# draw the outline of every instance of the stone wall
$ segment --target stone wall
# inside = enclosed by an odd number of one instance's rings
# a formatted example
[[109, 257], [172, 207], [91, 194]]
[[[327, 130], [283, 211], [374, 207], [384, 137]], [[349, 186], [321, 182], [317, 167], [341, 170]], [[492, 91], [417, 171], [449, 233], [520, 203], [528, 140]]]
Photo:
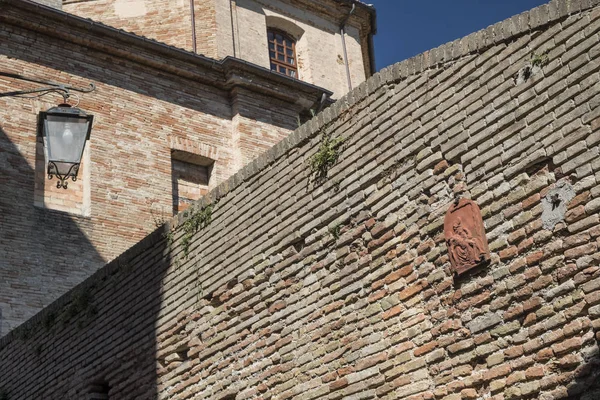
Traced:
[[[208, 188], [213, 188], [297, 127], [299, 114], [306, 111], [305, 105], [319, 100], [326, 91], [288, 80], [279, 82], [261, 71], [262, 77], [234, 66], [226, 70], [223, 64], [100, 26], [90, 27], [89, 22], [19, 1], [0, 1], [0, 59], [2, 70], [32, 79], [56, 81], [84, 89], [93, 82], [97, 90], [86, 94], [71, 92], [79, 97], [79, 107], [94, 116], [93, 128], [78, 181], [69, 183], [69, 190], [55, 189], [56, 180], [47, 180], [42, 145], [36, 141], [36, 119], [38, 112], [57, 105], [63, 99], [57, 94], [36, 98], [2, 97], [0, 103], [0, 162], [2, 189], [0, 204], [0, 337], [29, 318], [148, 234], [173, 215], [173, 170], [171, 161], [175, 151], [192, 158], [191, 164], [211, 165]], [[0, 76], [0, 92], [34, 89], [42, 85]], [[241, 130], [236, 122], [240, 117], [246, 121]], [[251, 81], [257, 87], [242, 86]], [[244, 107], [232, 107], [243, 102]]]
[[[600, 395], [600, 270], [598, 263], [600, 192], [600, 117], [599, 52], [600, 8], [597, 1], [559, 1], [553, 2], [381, 71], [211, 192], [186, 213], [164, 226], [0, 341], [0, 385], [10, 398], [78, 399], [108, 394], [110, 399], [288, 399], [597, 399]], [[470, 197], [480, 204], [491, 251], [491, 264], [455, 279], [451, 273], [442, 229], [445, 211], [456, 196]], [[312, 172], [309, 161], [342, 138], [336, 165]]]

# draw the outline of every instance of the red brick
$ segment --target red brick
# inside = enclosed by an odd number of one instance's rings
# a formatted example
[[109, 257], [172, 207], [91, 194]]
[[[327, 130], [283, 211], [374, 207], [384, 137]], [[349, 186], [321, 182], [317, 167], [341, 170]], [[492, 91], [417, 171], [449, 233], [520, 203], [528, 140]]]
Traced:
[[523, 306], [519, 304], [513, 307], [506, 311], [503, 315], [504, 320], [507, 321], [519, 316], [520, 315], [524, 312], [523, 307]]
[[512, 369], [509, 365], [504, 364], [493, 368], [485, 372], [484, 371], [483, 377], [485, 381], [489, 381], [497, 378], [506, 376], [510, 373]]
[[515, 257], [518, 253], [518, 250], [516, 246], [512, 246], [512, 247], [507, 248], [500, 251], [499, 255], [501, 260], [504, 261], [511, 258]]
[[282, 300], [281, 300], [274, 302], [269, 308], [269, 312], [272, 314], [283, 309], [287, 306], [286, 302]]
[[435, 165], [433, 169], [433, 173], [436, 175], [441, 173], [445, 171], [448, 167], [449, 166], [447, 161], [446, 160], [442, 160]]
[[416, 357], [420, 356], [424, 354], [428, 353], [437, 347], [438, 344], [437, 341], [433, 341], [426, 344], [415, 349], [413, 353]]
[[519, 346], [514, 346], [504, 350], [504, 355], [508, 358], [515, 358], [520, 356], [524, 354], [522, 346], [518, 345]]
[[522, 205], [520, 204], [515, 204], [503, 210], [504, 218], [509, 219], [513, 217], [522, 211]]
[[382, 317], [385, 321], [386, 320], [399, 314], [405, 311], [406, 309], [403, 305], [399, 304], [391, 308], [384, 312]]
[[561, 355], [565, 353], [575, 351], [573, 350], [579, 349], [582, 345], [582, 341], [580, 337], [573, 337], [562, 342], [553, 344], [552, 349], [556, 355]]
[[565, 220], [567, 223], [571, 223], [579, 220], [585, 217], [586, 217], [585, 208], [583, 205], [579, 205], [567, 211], [565, 215]]
[[524, 228], [522, 228], [517, 230], [510, 233], [507, 238], [509, 244], [514, 244], [514, 243], [522, 241], [526, 236], [526, 232]]
[[537, 297], [532, 297], [532, 298], [523, 302], [523, 310], [526, 312], [530, 312], [530, 311], [535, 309], [541, 305], [542, 304], [542, 300], [541, 298], [536, 296]]
[[552, 277], [546, 275], [542, 275], [535, 281], [531, 284], [531, 289], [535, 291], [539, 290], [546, 287], [550, 285], [553, 281]]
[[518, 244], [518, 253], [520, 254], [524, 253], [530, 249], [531, 249], [534, 243], [534, 241], [533, 237], [531, 237], [525, 239]]
[[543, 363], [553, 358], [554, 357], [554, 353], [550, 347], [539, 350], [535, 356], [535, 360], [540, 363]]
[[537, 320], [535, 313], [531, 313], [527, 315], [523, 323], [523, 326], [529, 326], [534, 324]]
[[595, 243], [590, 243], [570, 249], [569, 249], [564, 252], [565, 258], [570, 259], [576, 259], [581, 257], [587, 255], [595, 253], [598, 249], [598, 245]]
[[520, 257], [512, 262], [509, 266], [509, 271], [513, 274], [514, 274], [524, 269], [524, 268], [527, 264], [527, 262], [526, 258], [522, 257]]
[[526, 370], [525, 373], [527, 379], [530, 380], [543, 377], [544, 375], [544, 368], [541, 366], [534, 366], [536, 367], [531, 367]]
[[345, 387], [349, 385], [348, 380], [347, 378], [343, 378], [329, 384], [329, 387], [331, 391], [335, 391]]
[[523, 200], [522, 205], [523, 210], [526, 210], [536, 205], [537, 205], [540, 200], [540, 193], [536, 193], [527, 198], [528, 199]]
[[368, 299], [369, 302], [374, 302], [379, 300], [386, 296], [388, 293], [387, 289], [382, 289], [384, 290], [380, 290], [370, 295]]
[[527, 263], [529, 266], [536, 265], [539, 263], [544, 256], [544, 254], [542, 251], [538, 251], [531, 254], [526, 257]]
[[370, 357], [368, 357], [357, 362], [356, 365], [355, 369], [356, 371], [360, 371], [371, 367], [378, 364], [382, 363], [387, 360], [387, 353], [383, 352], [385, 353], [378, 354]]
[[590, 196], [590, 191], [586, 191], [579, 194], [572, 199], [568, 204], [568, 209], [572, 209], [580, 205], [584, 205], [588, 200]]
[[399, 299], [401, 300], [405, 300], [419, 293], [428, 285], [426, 281], [422, 281], [405, 289], [401, 292], [398, 295]]

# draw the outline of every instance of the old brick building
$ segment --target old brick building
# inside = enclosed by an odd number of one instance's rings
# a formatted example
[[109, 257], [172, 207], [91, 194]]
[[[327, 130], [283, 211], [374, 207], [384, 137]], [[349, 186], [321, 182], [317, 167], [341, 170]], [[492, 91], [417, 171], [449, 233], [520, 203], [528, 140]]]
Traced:
[[[380, 71], [210, 192], [192, 208], [150, 235], [0, 341], [0, 389], [11, 399], [231, 399], [524, 400], [596, 400], [600, 398], [600, 0], [557, 0]], [[444, 230], [445, 214], [457, 198], [470, 198], [480, 205], [491, 261], [460, 276], [453, 276]]]
[[[124, 29], [128, 31], [213, 58], [220, 59], [230, 56], [242, 59], [265, 68], [271, 68], [266, 31], [273, 30], [286, 33], [295, 43], [297, 73], [300, 79], [332, 91], [336, 99], [348, 91], [348, 81], [357, 85], [373, 73], [372, 46], [371, 42], [374, 29], [374, 10], [357, 1], [343, 0], [316, 1], [312, 0], [90, 0], [83, 1], [69, 0], [64, 2], [63, 9], [68, 12]], [[345, 42], [340, 34], [344, 22]], [[345, 54], [348, 59], [348, 71], [345, 65]]]
[[[32, 98], [0, 97], [0, 165], [2, 188], [0, 206], [0, 337], [21, 323], [148, 234], [175, 213], [226, 179], [286, 136], [302, 122], [348, 91], [347, 70], [351, 82], [358, 84], [372, 73], [370, 37], [374, 30], [374, 10], [358, 2], [337, 0], [292, 2], [284, 0], [235, 2], [207, 0], [195, 0], [197, 53], [190, 52], [192, 36], [189, 10], [181, 1], [86, 1], [80, 2], [0, 0], [0, 73], [16, 74], [31, 79], [56, 82], [84, 88], [93, 83], [97, 90], [79, 95], [79, 106], [96, 118], [77, 183], [72, 181], [68, 190], [58, 189], [46, 177], [42, 144], [36, 138], [36, 114], [60, 103], [58, 94]], [[36, 88], [33, 83], [0, 75], [0, 93]], [[342, 45], [340, 24], [344, 22], [346, 53]]]

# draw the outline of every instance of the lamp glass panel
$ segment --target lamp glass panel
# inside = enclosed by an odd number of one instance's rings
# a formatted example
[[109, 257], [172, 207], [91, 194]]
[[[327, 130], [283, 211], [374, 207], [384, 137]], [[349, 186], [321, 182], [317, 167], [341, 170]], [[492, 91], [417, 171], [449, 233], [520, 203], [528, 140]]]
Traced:
[[86, 118], [77, 118], [51, 115], [47, 115], [44, 128], [45, 132], [46, 148], [49, 161], [73, 163], [79, 164], [85, 145], [89, 122]]

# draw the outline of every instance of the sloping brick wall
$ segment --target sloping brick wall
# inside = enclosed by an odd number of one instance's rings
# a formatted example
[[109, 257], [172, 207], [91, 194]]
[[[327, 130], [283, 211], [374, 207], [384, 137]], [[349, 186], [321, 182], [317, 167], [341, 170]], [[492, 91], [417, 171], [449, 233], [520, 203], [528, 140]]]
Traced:
[[[600, 8], [597, 1], [556, 1], [382, 71], [212, 191], [190, 211], [151, 235], [0, 342], [0, 386], [14, 398], [82, 398], [102, 381], [110, 399], [289, 399], [596, 399], [600, 397], [600, 295], [599, 240], [600, 118], [599, 54]], [[460, 278], [452, 278], [442, 230], [444, 213], [456, 195], [473, 198], [480, 204], [493, 258], [490, 265]], [[326, 136], [345, 139], [338, 160], [323, 180], [316, 180], [308, 164]], [[569, 201], [555, 207], [548, 202], [556, 192]]]

